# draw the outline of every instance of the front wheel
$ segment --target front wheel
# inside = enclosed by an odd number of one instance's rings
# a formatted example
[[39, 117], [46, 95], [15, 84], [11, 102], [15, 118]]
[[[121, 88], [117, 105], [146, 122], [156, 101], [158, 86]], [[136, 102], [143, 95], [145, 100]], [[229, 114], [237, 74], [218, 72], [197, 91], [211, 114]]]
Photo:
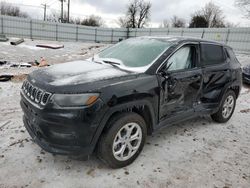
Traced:
[[121, 113], [112, 118], [112, 119], [108, 124], [108, 128], [102, 135], [98, 145], [98, 154], [99, 158], [109, 165], [110, 167], [115, 168], [120, 168], [128, 165], [132, 163], [138, 156], [142, 150], [144, 145], [147, 132], [146, 128], [146, 124], [143, 118], [139, 115], [135, 113]]
[[236, 96], [234, 91], [230, 90], [225, 94], [224, 98], [223, 96], [223, 101], [217, 113], [211, 115], [211, 118], [215, 121], [220, 123], [224, 123], [228, 121], [231, 117], [234, 111], [236, 103]]

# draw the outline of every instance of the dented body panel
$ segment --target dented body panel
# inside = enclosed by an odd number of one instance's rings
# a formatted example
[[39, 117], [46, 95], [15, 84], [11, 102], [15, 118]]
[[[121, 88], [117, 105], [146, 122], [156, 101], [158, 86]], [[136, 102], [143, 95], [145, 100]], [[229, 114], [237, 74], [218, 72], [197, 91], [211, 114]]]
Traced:
[[[148, 130], [148, 134], [161, 127], [173, 124], [179, 121], [191, 118], [198, 115], [214, 113], [219, 107], [221, 99], [226, 90], [232, 89], [239, 93], [241, 86], [241, 70], [239, 64], [233, 60], [226, 59], [222, 64], [209, 67], [202, 65], [199, 45], [201, 41], [198, 39], [174, 38], [165, 38], [173, 43], [145, 72], [136, 72], [123, 70], [111, 65], [98, 64], [89, 60], [67, 63], [35, 71], [28, 76], [27, 80], [33, 88], [38, 88], [51, 94], [45, 106], [36, 103], [29, 97], [23, 88], [21, 92], [21, 106], [24, 112], [24, 124], [30, 134], [39, 145], [46, 150], [53, 153], [64, 154], [78, 154], [89, 155], [93, 152], [102, 132], [107, 128], [107, 122], [117, 113], [125, 111], [132, 111], [141, 115], [145, 120]], [[99, 99], [93, 104], [89, 106], [66, 108], [59, 107], [53, 102], [53, 94], [77, 94], [79, 93], [100, 93]], [[190, 45], [194, 47], [195, 59], [195, 63], [192, 69], [170, 72], [165, 70], [169, 58], [185, 45]]]

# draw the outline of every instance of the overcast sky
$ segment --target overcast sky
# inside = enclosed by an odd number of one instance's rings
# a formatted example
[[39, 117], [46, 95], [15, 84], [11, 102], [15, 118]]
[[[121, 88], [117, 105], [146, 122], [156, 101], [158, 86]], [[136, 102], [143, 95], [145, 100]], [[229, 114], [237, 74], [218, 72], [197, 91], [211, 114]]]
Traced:
[[[117, 27], [117, 19], [125, 13], [126, 9], [126, 5], [128, 4], [129, 0], [71, 0], [71, 12], [73, 17], [79, 17], [93, 14], [101, 16], [104, 20], [107, 26], [112, 27]], [[158, 27], [162, 20], [166, 19], [170, 20], [173, 15], [184, 18], [188, 23], [190, 19], [190, 15], [204, 6], [208, 2], [211, 0], [151, 0], [152, 5], [151, 16], [151, 20], [150, 27]], [[43, 15], [43, 9], [38, 7], [43, 3], [47, 3], [49, 5], [48, 14], [52, 11], [60, 11], [60, 4], [59, 0], [9, 0], [5, 2], [17, 3], [15, 4], [33, 5], [31, 6], [21, 6], [21, 9], [25, 11], [31, 15], [35, 18], [41, 19]], [[223, 11], [227, 21], [237, 24], [242, 27], [250, 27], [250, 20], [245, 19], [243, 12], [239, 8], [234, 5], [235, 0], [213, 0], [214, 3], [221, 7]], [[66, 2], [65, 4], [65, 10], [66, 8]]]

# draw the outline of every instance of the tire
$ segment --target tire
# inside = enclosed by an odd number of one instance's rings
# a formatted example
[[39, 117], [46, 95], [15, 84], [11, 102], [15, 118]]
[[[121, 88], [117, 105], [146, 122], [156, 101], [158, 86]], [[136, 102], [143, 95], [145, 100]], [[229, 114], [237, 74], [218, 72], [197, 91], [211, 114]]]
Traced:
[[[234, 91], [233, 90], [229, 90], [224, 96], [222, 100], [223, 100], [219, 109], [216, 113], [212, 114], [211, 117], [214, 121], [220, 123], [224, 123], [228, 121], [232, 116], [234, 112], [236, 103], [236, 96]], [[231, 104], [230, 107], [231, 110], [229, 110], [229, 106], [228, 104], [229, 100], [233, 100], [233, 104], [229, 103]], [[225, 111], [228, 110], [228, 111], [226, 114]], [[228, 109], [225, 109], [226, 108]]]
[[[97, 154], [100, 159], [106, 163], [109, 167], [114, 168], [121, 168], [130, 164], [136, 159], [142, 150], [145, 143], [147, 133], [147, 129], [146, 124], [143, 118], [139, 115], [135, 113], [129, 112], [131, 113], [121, 113], [113, 117], [108, 123], [107, 128], [101, 136], [97, 147]], [[134, 138], [130, 137], [134, 135]], [[116, 155], [115, 153], [120, 153]], [[131, 140], [134, 139], [136, 140]]]

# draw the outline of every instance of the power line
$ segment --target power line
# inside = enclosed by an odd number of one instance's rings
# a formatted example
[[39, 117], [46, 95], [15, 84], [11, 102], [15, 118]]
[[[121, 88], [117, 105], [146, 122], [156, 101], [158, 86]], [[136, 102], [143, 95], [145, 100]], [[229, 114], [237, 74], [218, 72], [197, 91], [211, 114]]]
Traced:
[[[33, 8], [40, 9], [44, 11], [43, 18], [44, 19], [45, 17], [45, 21], [46, 20], [48, 9], [51, 13], [51, 10], [58, 12], [62, 11], [60, 10], [55, 8], [51, 8], [51, 5], [57, 2], [64, 1], [66, 0], [56, 0], [49, 3], [45, 3], [46, 5], [46, 14], [45, 12], [45, 8], [44, 4], [40, 5], [41, 6], [35, 5], [26, 4], [18, 3], [10, 3], [8, 2], [9, 4], [21, 7], [28, 7]], [[70, 15], [72, 15], [76, 17], [82, 17], [86, 18], [90, 16], [91, 15], [76, 13], [72, 13], [71, 11]], [[105, 20], [107, 20], [111, 21], [115, 23], [116, 21], [116, 19], [108, 18], [106, 17]], [[105, 17], [105, 16], [101, 16], [104, 17]], [[2, 2], [1, 0], [0, 2]]]
[[[30, 7], [37, 8], [41, 8], [39, 9], [43, 8], [43, 7], [35, 5], [22, 4], [18, 3], [9, 3], [8, 1], [8, 4], [11, 4], [17, 6]], [[2, 2], [2, 1], [1, 0], [1, 2]]]
[[228, 9], [234, 10], [235, 12], [235, 8], [229, 6], [225, 4], [219, 3], [221, 2], [217, 2], [214, 4], [218, 3], [221, 7], [226, 7]]
[[59, 1], [57, 0], [55, 0], [49, 3], [47, 4], [50, 6]]
[[[81, 17], [79, 18], [84, 17], [85, 17], [85, 18], [90, 16], [92, 15], [82, 14], [76, 13], [72, 13], [70, 14], [76, 17]], [[117, 21], [116, 19], [108, 18], [102, 15], [102, 18], [106, 19], [104, 20]], [[48, 8], [51, 10], [58, 12], [60, 12], [60, 10], [52, 8]], [[99, 16], [98, 14], [97, 16]]]
[[51, 3], [51, 0], [44, 0], [44, 3], [42, 4], [47, 4], [47, 5]]
[[[19, 6], [33, 7], [34, 8], [44, 9], [44, 4], [40, 6], [35, 5], [31, 5], [18, 3], [9, 3], [11, 4]], [[53, 3], [58, 2], [58, 0], [56, 0], [54, 1], [50, 2], [52, 3], [45, 3], [47, 4], [46, 9], [46, 13], [48, 9], [53, 10], [58, 12], [62, 10], [60, 10], [55, 8], [50, 8], [52, 4], [55, 4]], [[69, 13], [72, 15], [82, 17], [87, 17], [91, 15], [76, 13]], [[104, 19], [109, 20], [113, 20], [113, 21], [116, 19], [106, 18]], [[64, 1], [65, 3], [65, 0], [59, 0], [60, 1]]]

